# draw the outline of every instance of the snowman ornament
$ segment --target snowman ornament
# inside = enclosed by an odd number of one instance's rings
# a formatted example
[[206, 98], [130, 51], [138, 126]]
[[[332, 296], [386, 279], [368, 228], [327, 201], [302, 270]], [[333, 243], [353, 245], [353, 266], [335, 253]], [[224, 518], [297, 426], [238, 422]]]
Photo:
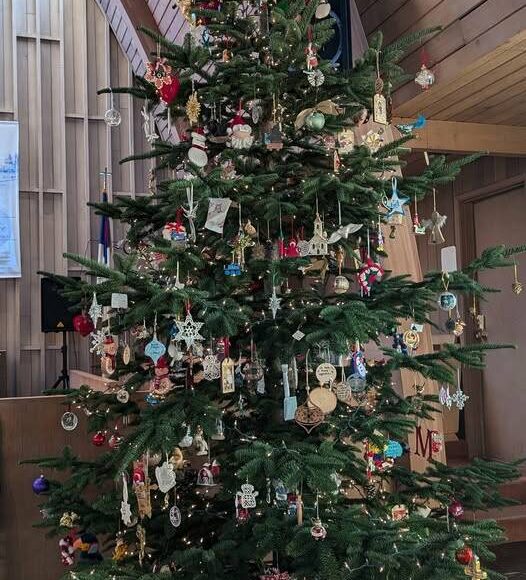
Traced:
[[241, 485], [240, 503], [242, 507], [246, 509], [252, 509], [256, 507], [256, 499], [259, 494], [259, 492], [255, 490], [253, 485], [246, 483], [246, 484]]
[[203, 129], [197, 129], [191, 133], [192, 141], [192, 145], [188, 152], [188, 158], [191, 163], [201, 168], [205, 167], [208, 163], [208, 156], [206, 152], [206, 138]]
[[236, 511], [236, 516], [239, 522], [246, 522], [250, 516], [249, 510], [256, 508], [256, 499], [260, 492], [254, 490], [254, 486], [248, 483], [241, 485], [241, 490], [236, 493], [235, 503]]

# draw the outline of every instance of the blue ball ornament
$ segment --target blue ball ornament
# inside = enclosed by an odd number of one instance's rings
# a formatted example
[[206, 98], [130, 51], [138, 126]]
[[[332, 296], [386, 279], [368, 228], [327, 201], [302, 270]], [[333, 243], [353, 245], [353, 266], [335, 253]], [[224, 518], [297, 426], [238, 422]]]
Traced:
[[38, 494], [44, 493], [48, 491], [50, 487], [49, 481], [41, 474], [40, 476], [35, 479], [32, 483], [32, 488], [35, 494], [40, 495]]
[[452, 293], [448, 291], [443, 292], [439, 295], [438, 302], [439, 308], [445, 311], [449, 311], [455, 308], [457, 304], [457, 300], [456, 296]]
[[391, 458], [397, 458], [401, 457], [403, 453], [403, 449], [402, 445], [398, 442], [394, 440], [388, 440], [387, 447], [384, 453], [386, 457]]
[[160, 404], [160, 400], [152, 393], [148, 393], [145, 397], [145, 401], [151, 406], [153, 407], [156, 406]]

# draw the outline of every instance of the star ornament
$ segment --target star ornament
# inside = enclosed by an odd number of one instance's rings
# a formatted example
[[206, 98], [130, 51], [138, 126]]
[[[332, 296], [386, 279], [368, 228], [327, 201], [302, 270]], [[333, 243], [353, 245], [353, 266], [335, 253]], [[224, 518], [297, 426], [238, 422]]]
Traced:
[[387, 217], [388, 219], [392, 218], [397, 215], [405, 216], [403, 205], [408, 204], [409, 198], [405, 196], [399, 196], [397, 190], [394, 188], [392, 193], [391, 198], [384, 203], [385, 206], [388, 210]]
[[175, 341], [183, 340], [188, 348], [192, 347], [196, 341], [204, 340], [204, 338], [199, 332], [204, 323], [194, 321], [191, 313], [188, 313], [184, 321], [175, 321], [178, 331], [177, 335], [174, 338]]
[[97, 321], [98, 323], [99, 318], [102, 318], [103, 308], [98, 302], [97, 297], [95, 291], [93, 294], [93, 299], [90, 307], [88, 312], [90, 317], [92, 320], [94, 325], [97, 326]]

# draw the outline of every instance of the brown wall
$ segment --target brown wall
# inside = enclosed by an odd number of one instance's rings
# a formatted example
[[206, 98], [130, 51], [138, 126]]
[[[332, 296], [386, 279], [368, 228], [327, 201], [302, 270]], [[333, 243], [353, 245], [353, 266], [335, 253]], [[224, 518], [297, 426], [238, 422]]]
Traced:
[[[516, 344], [517, 350], [490, 352], [487, 358], [488, 370], [482, 373], [463, 369], [464, 388], [471, 397], [465, 408], [466, 434], [470, 456], [484, 455], [500, 459], [516, 459], [526, 452], [526, 437], [522, 428], [523, 402], [523, 351], [526, 346], [526, 310], [524, 306], [525, 294], [516, 297], [511, 291], [513, 273], [511, 268], [484, 273], [480, 278], [481, 282], [503, 291], [497, 295], [490, 295], [487, 301], [478, 305], [480, 311], [486, 315], [489, 342]], [[512, 246], [526, 243], [526, 192], [523, 185], [526, 174], [526, 158], [485, 157], [463, 169], [461, 175], [455, 182], [439, 189], [437, 200], [437, 210], [448, 217], [444, 233], [447, 245], [456, 245], [461, 267], [489, 246], [503, 244]], [[423, 271], [440, 269], [440, 246], [429, 245], [426, 238], [420, 236], [417, 241]], [[467, 309], [470, 304], [461, 304], [461, 311], [468, 324], [463, 340], [470, 342], [474, 339]], [[432, 200], [429, 196], [419, 207], [420, 217], [428, 217], [432, 209]], [[413, 156], [407, 172], [416, 171], [423, 162], [420, 156]], [[520, 271], [526, 275], [526, 257], [522, 256], [517, 259]], [[447, 317], [441, 312], [433, 318], [442, 325]], [[440, 334], [441, 330], [434, 330], [434, 334]]]
[[[62, 259], [63, 252], [97, 255], [98, 219], [86, 208], [86, 202], [100, 198], [100, 172], [107, 165], [113, 173], [113, 194], [135, 195], [147, 191], [146, 163], [119, 165], [119, 160], [135, 150], [146, 150], [138, 105], [127, 96], [115, 97], [122, 116], [121, 126], [111, 129], [104, 124], [103, 115], [108, 106], [107, 96], [97, 96], [97, 90], [108, 85], [128, 86], [132, 79], [129, 65], [95, 0], [0, 0], [0, 120], [18, 120], [20, 124], [20, 205], [22, 278], [18, 280], [0, 280], [0, 394], [11, 396], [38, 394], [54, 382], [60, 368], [60, 344], [54, 335], [43, 335], [40, 331], [40, 280], [36, 270], [49, 270], [78, 276], [79, 267]], [[75, 339], [70, 346], [72, 367], [88, 369], [87, 342]], [[114, 239], [119, 239], [123, 232], [114, 231]]]
[[32, 492], [31, 486], [33, 479], [42, 473], [51, 478], [58, 478], [57, 474], [32, 465], [19, 465], [20, 460], [61, 455], [65, 445], [70, 445], [76, 454], [83, 459], [93, 458], [102, 451], [92, 445], [86, 430], [85, 416], [79, 412], [79, 425], [75, 431], [68, 433], [61, 428], [60, 418], [66, 409], [61, 403], [64, 397], [32, 397], [0, 400], [0, 580], [57, 580], [65, 571], [60, 561], [60, 552], [57, 538], [46, 538], [46, 529], [36, 529], [31, 526], [42, 518], [38, 509], [41, 499]]

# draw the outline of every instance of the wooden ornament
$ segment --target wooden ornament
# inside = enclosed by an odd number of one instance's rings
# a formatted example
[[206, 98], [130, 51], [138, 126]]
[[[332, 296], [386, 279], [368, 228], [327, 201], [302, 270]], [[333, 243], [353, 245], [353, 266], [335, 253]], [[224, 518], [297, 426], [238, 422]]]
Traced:
[[309, 434], [318, 426], [324, 422], [324, 414], [320, 408], [313, 404], [309, 405], [309, 399], [307, 399], [306, 403], [298, 407], [294, 415], [295, 422], [299, 425]]
[[337, 405], [337, 397], [333, 391], [329, 388], [323, 387], [316, 387], [310, 393], [307, 404], [312, 407], [313, 406], [319, 408], [325, 416], [326, 415], [332, 413], [335, 409]]
[[231, 393], [235, 391], [235, 364], [233, 359], [229, 358], [225, 358], [221, 364], [221, 389], [223, 394]]
[[316, 369], [316, 377], [321, 385], [327, 384], [331, 384], [335, 381], [337, 374], [336, 368], [330, 363], [321, 363]]
[[124, 347], [122, 355], [123, 364], [126, 365], [130, 364], [131, 356], [131, 349], [130, 347], [127, 343]]
[[385, 97], [380, 93], [374, 94], [373, 105], [373, 115], [374, 121], [380, 124], [384, 125], [388, 125], [387, 114], [387, 103]]

